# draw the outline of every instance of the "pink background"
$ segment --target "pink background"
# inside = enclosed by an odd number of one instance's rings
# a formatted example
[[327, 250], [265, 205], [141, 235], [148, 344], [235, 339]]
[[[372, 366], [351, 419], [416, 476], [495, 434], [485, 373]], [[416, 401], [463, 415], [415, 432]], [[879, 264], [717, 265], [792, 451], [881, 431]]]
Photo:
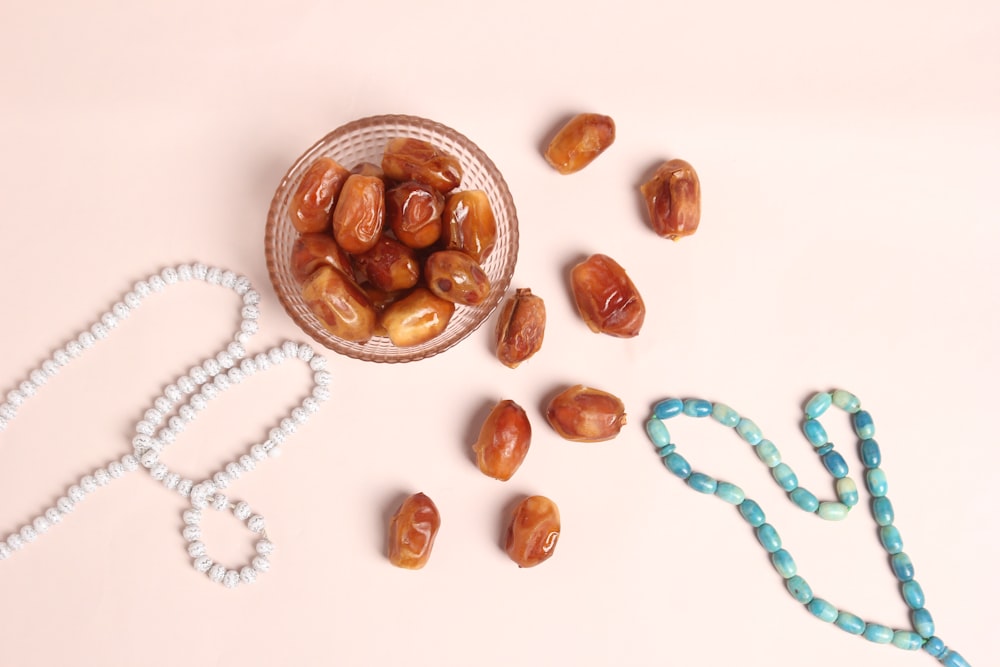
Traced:
[[[522, 246], [514, 282], [546, 297], [550, 320], [544, 349], [515, 372], [492, 359], [487, 328], [440, 357], [406, 366], [379, 366], [330, 355], [334, 399], [286, 446], [284, 456], [229, 489], [265, 515], [277, 549], [270, 574], [233, 593], [193, 572], [180, 535], [182, 500], [138, 473], [97, 492], [60, 525], [0, 566], [3, 665], [553, 665], [911, 665], [932, 660], [855, 638], [815, 620], [789, 597], [748, 527], [723, 503], [696, 495], [663, 470], [641, 430], [651, 404], [671, 394], [726, 402], [759, 423], [810, 489], [829, 499], [833, 488], [798, 429], [801, 406], [813, 391], [842, 386], [857, 393], [875, 417], [898, 521], [941, 637], [979, 667], [996, 660], [998, 401], [1000, 298], [996, 180], [1000, 172], [1000, 8], [990, 2], [848, 2], [836, 3], [486, 3], [159, 2], [5, 3], [0, 7], [1, 392], [5, 393], [148, 273], [182, 262], [203, 261], [247, 274], [262, 292], [262, 328], [250, 350], [303, 336], [283, 313], [267, 283], [262, 230], [271, 195], [288, 165], [320, 136], [351, 118], [405, 112], [438, 120], [471, 137], [503, 170], [518, 207]], [[0, 437], [0, 537], [19, 528], [83, 475], [128, 452], [132, 426], [163, 386], [224, 343], [237, 322], [235, 297], [206, 287], [183, 286], [160, 295], [28, 403]], [[846, 522], [831, 525], [794, 509], [744, 443], [715, 425], [687, 420], [670, 426], [693, 466], [739, 484], [761, 503], [818, 595], [875, 622], [905, 627], [907, 615], [863, 500]], [[258, 440], [309, 386], [305, 370], [289, 366], [250, 381], [221, 397], [164, 457], [183, 473], [202, 476]], [[569, 264], [590, 252], [605, 252], [623, 263], [646, 298], [649, 313], [641, 336], [627, 341], [592, 335], [574, 312], [564, 281]], [[651, 165], [681, 156], [699, 169], [704, 195], [702, 229], [676, 245], [651, 234], [635, 190]], [[632, 419], [618, 440], [594, 446], [561, 442], [544, 422], [540, 408], [554, 390], [581, 381], [621, 395]], [[536, 434], [525, 465], [508, 484], [482, 477], [468, 455], [485, 404], [510, 397], [528, 408]], [[533, 492], [550, 496], [562, 507], [563, 535], [554, 558], [536, 569], [519, 571], [498, 547], [506, 507]], [[403, 494], [422, 490], [436, 500], [444, 520], [432, 560], [421, 573], [396, 570], [382, 556], [386, 520]], [[585, 110], [610, 114], [619, 125], [616, 145], [579, 175], [560, 177], [539, 156], [539, 143], [566, 114]], [[212, 513], [205, 523], [211, 555], [234, 564], [248, 556], [251, 541], [234, 520]], [[847, 420], [830, 418], [827, 425], [861, 483]]]

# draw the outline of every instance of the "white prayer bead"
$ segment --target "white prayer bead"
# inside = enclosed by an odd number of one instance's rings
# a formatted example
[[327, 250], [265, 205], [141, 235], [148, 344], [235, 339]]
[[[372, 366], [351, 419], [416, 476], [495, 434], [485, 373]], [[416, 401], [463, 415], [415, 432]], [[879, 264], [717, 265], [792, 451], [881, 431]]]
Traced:
[[255, 582], [257, 577], [257, 571], [253, 567], [249, 566], [244, 566], [240, 571], [240, 576], [242, 580], [245, 584], [251, 584]]
[[232, 589], [237, 587], [241, 580], [239, 572], [232, 570], [227, 570], [223, 579], [223, 584], [227, 589]]
[[216, 563], [210, 568], [208, 572], [208, 576], [210, 580], [217, 583], [221, 582], [225, 575], [226, 568], [220, 564]]
[[233, 511], [235, 517], [242, 521], [246, 521], [251, 516], [252, 512], [250, 505], [246, 501], [242, 501], [237, 503]]
[[194, 567], [198, 572], [202, 573], [206, 573], [214, 564], [211, 558], [207, 556], [202, 556], [195, 559], [194, 563]]
[[262, 533], [265, 527], [265, 522], [262, 516], [258, 515], [252, 515], [247, 521], [247, 525], [250, 530], [255, 533]]
[[264, 573], [268, 571], [270, 567], [270, 563], [267, 557], [263, 556], [255, 556], [252, 562], [252, 567], [260, 573]]

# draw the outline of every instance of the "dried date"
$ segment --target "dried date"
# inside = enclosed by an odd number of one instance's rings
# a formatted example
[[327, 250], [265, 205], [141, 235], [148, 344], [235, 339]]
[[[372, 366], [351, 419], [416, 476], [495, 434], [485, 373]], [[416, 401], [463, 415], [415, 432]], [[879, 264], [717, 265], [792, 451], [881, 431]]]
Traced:
[[422, 344], [441, 334], [446, 328], [455, 310], [455, 304], [439, 297], [423, 287], [417, 287], [408, 295], [385, 306], [379, 318], [379, 325], [396, 347], [410, 347]]
[[675, 241], [682, 237], [695, 234], [700, 222], [700, 181], [693, 167], [684, 160], [674, 159], [662, 164], [650, 179], [639, 188], [646, 202], [651, 226], [658, 235]]
[[326, 231], [330, 228], [333, 205], [350, 173], [332, 158], [324, 157], [318, 159], [305, 171], [299, 184], [292, 197], [288, 208], [290, 220], [297, 231], [301, 233], [313, 233]]
[[520, 288], [506, 302], [499, 316], [496, 328], [497, 356], [500, 362], [510, 368], [515, 368], [522, 362], [534, 355], [542, 347], [546, 322], [546, 313], [543, 299], [535, 295], [527, 288]]
[[478, 439], [473, 446], [479, 468], [485, 475], [503, 481], [509, 480], [521, 465], [529, 450], [531, 439], [531, 426], [525, 410], [512, 400], [501, 400], [491, 411], [481, 428]]
[[622, 267], [607, 255], [595, 254], [573, 267], [570, 278], [572, 293], [579, 312], [589, 328], [596, 333], [604, 333], [612, 336], [625, 338], [637, 336], [644, 322], [645, 305], [637, 289]]
[[615, 123], [609, 116], [584, 112], [572, 118], [557, 132], [544, 153], [546, 159], [560, 174], [570, 174], [581, 170], [612, 145], [615, 139]]
[[468, 190], [451, 194], [447, 200], [442, 218], [449, 249], [461, 250], [481, 264], [495, 246], [497, 238], [497, 224], [487, 194], [480, 190]]
[[425, 248], [437, 242], [442, 232], [442, 217], [445, 201], [444, 196], [433, 188], [415, 181], [409, 181], [390, 189], [386, 195], [386, 210], [387, 224], [399, 241], [412, 248]]
[[447, 194], [459, 185], [463, 174], [461, 166], [457, 158], [439, 149], [429, 142], [413, 138], [393, 138], [388, 141], [385, 148], [381, 165], [386, 177], [398, 181], [407, 181], [412, 180], [427, 184], [443, 194]]
[[406, 498], [390, 521], [388, 539], [388, 558], [391, 564], [401, 568], [414, 570], [423, 568], [429, 560], [435, 539], [441, 523], [440, 514], [436, 506], [430, 498], [421, 492]]
[[439, 297], [458, 304], [473, 306], [483, 302], [487, 297], [491, 288], [488, 276], [479, 264], [471, 257], [463, 252], [451, 250], [443, 250], [431, 254], [426, 261], [424, 275], [425, 281], [429, 289]]
[[302, 287], [302, 296], [305, 303], [330, 333], [345, 340], [360, 343], [367, 342], [374, 334], [376, 319], [375, 310], [364, 291], [342, 271], [331, 266], [322, 266], [312, 274]]
[[627, 421], [623, 402], [617, 397], [607, 392], [577, 384], [552, 398], [546, 410], [546, 418], [554, 430], [565, 439], [582, 442], [599, 442], [615, 438]]
[[560, 535], [561, 523], [558, 507], [552, 500], [543, 496], [531, 496], [521, 501], [514, 509], [506, 534], [505, 549], [508, 555], [518, 566], [523, 568], [536, 566], [547, 560], [553, 555]]
[[334, 238], [343, 249], [352, 254], [362, 253], [372, 248], [381, 236], [384, 223], [384, 183], [379, 177], [353, 174], [346, 179], [337, 201], [332, 218]]

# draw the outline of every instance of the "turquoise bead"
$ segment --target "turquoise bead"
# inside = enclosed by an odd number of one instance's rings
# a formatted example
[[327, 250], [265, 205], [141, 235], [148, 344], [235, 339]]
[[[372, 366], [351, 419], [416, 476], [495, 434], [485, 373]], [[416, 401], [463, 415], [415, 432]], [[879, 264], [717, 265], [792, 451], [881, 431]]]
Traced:
[[886, 551], [890, 554], [895, 554], [901, 552], [903, 547], [903, 543], [900, 532], [895, 526], [888, 525], [880, 527], [879, 534], [880, 540]]
[[834, 447], [833, 443], [828, 443], [816, 449], [816, 453], [820, 458], [829, 452], [833, 451]]
[[822, 462], [824, 466], [833, 477], [837, 479], [841, 479], [847, 476], [849, 470], [846, 462], [842, 456], [836, 451], [830, 451], [822, 456]]
[[786, 463], [780, 463], [772, 469], [772, 475], [777, 483], [787, 492], [789, 492], [798, 486], [798, 482], [797, 477], [792, 469]]
[[891, 643], [894, 633], [892, 629], [884, 625], [869, 623], [866, 627], [863, 637], [875, 643], [886, 644]]
[[772, 563], [777, 572], [786, 580], [797, 574], [797, 565], [789, 552], [784, 549], [779, 549], [771, 554]]
[[940, 661], [944, 667], [971, 667], [970, 663], [964, 659], [961, 655], [954, 651], [950, 650], [945, 650], [944, 654], [940, 657]]
[[832, 401], [834, 405], [848, 413], [853, 413], [860, 409], [860, 401], [858, 397], [851, 393], [844, 390], [839, 389], [832, 392]]
[[667, 468], [675, 475], [682, 479], [687, 479], [691, 474], [691, 466], [684, 457], [677, 453], [672, 453], [664, 458], [664, 462]]
[[790, 594], [800, 603], [807, 604], [813, 599], [813, 595], [812, 590], [808, 583], [798, 574], [786, 580], [786, 587]]
[[675, 451], [676, 447], [673, 443], [665, 445], [665, 446], [657, 450], [658, 455], [662, 458], [667, 456]]
[[840, 611], [834, 623], [841, 629], [853, 635], [860, 635], [865, 631], [866, 625], [864, 621], [859, 617], [846, 611]]
[[913, 610], [911, 617], [914, 630], [923, 637], [928, 639], [933, 636], [935, 629], [934, 621], [929, 611], [925, 608]]
[[803, 430], [810, 443], [815, 447], [821, 447], [829, 442], [826, 430], [820, 422], [814, 419], [807, 419], [803, 425]]
[[852, 419], [854, 429], [859, 438], [864, 440], [873, 438], [875, 431], [874, 423], [870, 414], [866, 411], [861, 410], [853, 414]]
[[877, 468], [881, 463], [881, 455], [880, 448], [876, 440], [870, 439], [861, 441], [860, 451], [862, 462], [866, 468]]
[[683, 413], [688, 416], [701, 418], [706, 417], [712, 414], [713, 406], [709, 401], [698, 399], [689, 399], [684, 401], [683, 406]]
[[890, 562], [893, 571], [898, 580], [904, 582], [912, 580], [914, 576], [914, 567], [912, 561], [908, 555], [903, 552], [891, 555]]
[[825, 501], [820, 503], [816, 513], [825, 520], [834, 521], [840, 521], [847, 517], [849, 511], [849, 507], [842, 503], [838, 502]]
[[745, 493], [739, 486], [726, 482], [719, 482], [715, 492], [716, 496], [728, 503], [738, 505], [745, 500]]
[[741, 418], [736, 427], [737, 433], [747, 442], [752, 445], [756, 446], [764, 439], [760, 428], [752, 421], [746, 418]]
[[764, 439], [756, 446], [754, 450], [759, 459], [770, 468], [777, 466], [781, 461], [781, 455], [777, 447], [769, 440]]
[[887, 526], [892, 524], [894, 520], [894, 510], [890, 500], [886, 497], [878, 497], [873, 499], [872, 504], [872, 510], [875, 521], [880, 526]]
[[654, 406], [654, 413], [657, 418], [662, 419], [668, 419], [678, 415], [683, 411], [684, 402], [676, 398], [672, 398], [661, 401]]
[[773, 553], [780, 549], [782, 544], [781, 539], [774, 527], [771, 524], [765, 523], [757, 527], [756, 532], [757, 539], [767, 552]]
[[704, 473], [697, 472], [690, 474], [686, 481], [689, 487], [701, 493], [708, 494], [715, 494], [718, 484], [714, 478]]
[[906, 650], [917, 650], [922, 647], [923, 639], [916, 633], [911, 631], [901, 630], [896, 630], [893, 635], [892, 644], [897, 647]]
[[807, 403], [805, 407], [805, 414], [810, 418], [817, 418], [826, 412], [832, 403], [832, 397], [830, 393], [825, 392], [821, 392], [814, 395]]
[[840, 502], [850, 507], [854, 507], [859, 501], [859, 496], [857, 487], [854, 481], [850, 477], [846, 477], [838, 479], [835, 485], [837, 495]]
[[823, 599], [814, 597], [807, 605], [808, 610], [816, 617], [825, 622], [831, 623], [835, 621], [838, 615], [838, 610], [834, 605]]
[[932, 657], [939, 658], [946, 652], [946, 646], [942, 640], [935, 636], [931, 636], [924, 645], [924, 650], [929, 653]]
[[765, 515], [763, 511], [757, 503], [750, 499], [745, 499], [738, 507], [741, 514], [748, 523], [754, 527], [758, 527], [765, 523]]
[[791, 491], [789, 495], [791, 499], [798, 507], [807, 512], [815, 512], [819, 506], [819, 501], [815, 495], [803, 487], [797, 487]]
[[914, 610], [923, 608], [926, 600], [922, 588], [916, 580], [904, 581], [901, 587], [903, 599], [910, 608]]
[[872, 496], [877, 498], [887, 495], [887, 478], [884, 472], [881, 468], [872, 468], [867, 471], [865, 476], [868, 489]]
[[660, 448], [664, 447], [670, 443], [670, 434], [665, 424], [659, 418], [652, 418], [647, 421], [645, 426], [647, 435], [656, 447]]
[[712, 417], [717, 421], [725, 426], [733, 428], [737, 426], [741, 418], [737, 412], [729, 406], [722, 403], [715, 403], [712, 412]]

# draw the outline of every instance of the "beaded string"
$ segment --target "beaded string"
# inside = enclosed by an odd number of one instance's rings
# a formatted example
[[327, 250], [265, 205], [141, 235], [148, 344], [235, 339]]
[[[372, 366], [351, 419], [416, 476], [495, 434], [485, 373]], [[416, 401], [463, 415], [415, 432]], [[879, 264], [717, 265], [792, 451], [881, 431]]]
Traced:
[[[329, 397], [330, 374], [326, 370], [326, 359], [314, 353], [310, 346], [289, 341], [251, 358], [244, 347], [258, 328], [260, 296], [246, 277], [215, 267], [198, 264], [169, 267], [139, 282], [94, 323], [44, 361], [0, 403], [0, 433], [16, 416], [19, 408], [60, 372], [62, 368], [104, 339], [152, 294], [162, 292], [167, 286], [194, 280], [229, 289], [241, 298], [241, 324], [227, 346], [166, 386], [136, 425], [131, 452], [83, 477], [50, 507], [0, 542], [0, 562], [27, 547], [70, 514], [90, 494], [133, 471], [144, 467], [153, 479], [187, 499], [191, 507], [183, 512], [184, 536], [194, 568], [229, 589], [254, 582], [258, 575], [268, 571], [274, 546], [266, 534], [263, 516], [253, 513], [248, 503], [231, 501], [221, 492], [232, 482], [256, 469], [259, 464], [282, 453], [280, 447]], [[219, 394], [255, 374], [266, 371], [291, 358], [308, 364], [313, 372], [312, 393], [272, 428], [263, 442], [250, 447], [248, 452], [198, 483], [170, 470], [159, 456]], [[209, 558], [200, 527], [203, 509], [209, 506], [220, 511], [228, 510], [252, 532], [260, 535], [252, 561], [240, 569], [229, 569]]]
[[[835, 483], [837, 501], [820, 501], [815, 494], [800, 485], [792, 468], [781, 460], [781, 455], [774, 443], [764, 438], [760, 428], [727, 405], [699, 399], [665, 399], [654, 406], [653, 414], [646, 423], [646, 431], [667, 469], [697, 492], [715, 496], [737, 508], [743, 519], [753, 527], [758, 541], [768, 554], [775, 569], [781, 575], [790, 594], [814, 616], [851, 634], [859, 635], [874, 643], [891, 644], [905, 650], [924, 650], [947, 667], [970, 667], [968, 662], [936, 636], [933, 618], [925, 606], [925, 594], [915, 578], [912, 560], [904, 551], [901, 533], [894, 525], [894, 509], [887, 495], [887, 478], [881, 467], [882, 456], [879, 445], [874, 439], [875, 427], [871, 415], [862, 409], [858, 397], [844, 390], [817, 393], [806, 404], [803, 431]], [[897, 629], [867, 621], [815, 595], [806, 580], [797, 573], [797, 566], [774, 527], [768, 523], [762, 508], [736, 485], [693, 470], [687, 460], [677, 452], [664, 421], [681, 414], [696, 418], [711, 417], [717, 422], [732, 429], [753, 448], [759, 459], [770, 469], [773, 478], [798, 508], [827, 520], [843, 520], [859, 500], [857, 484], [850, 478], [847, 462], [835, 449], [819, 419], [833, 405], [848, 413], [859, 442], [861, 460], [865, 468], [865, 483], [872, 497], [871, 512], [879, 528], [880, 541], [888, 554], [893, 573], [900, 583], [900, 592], [910, 611], [912, 629]]]

